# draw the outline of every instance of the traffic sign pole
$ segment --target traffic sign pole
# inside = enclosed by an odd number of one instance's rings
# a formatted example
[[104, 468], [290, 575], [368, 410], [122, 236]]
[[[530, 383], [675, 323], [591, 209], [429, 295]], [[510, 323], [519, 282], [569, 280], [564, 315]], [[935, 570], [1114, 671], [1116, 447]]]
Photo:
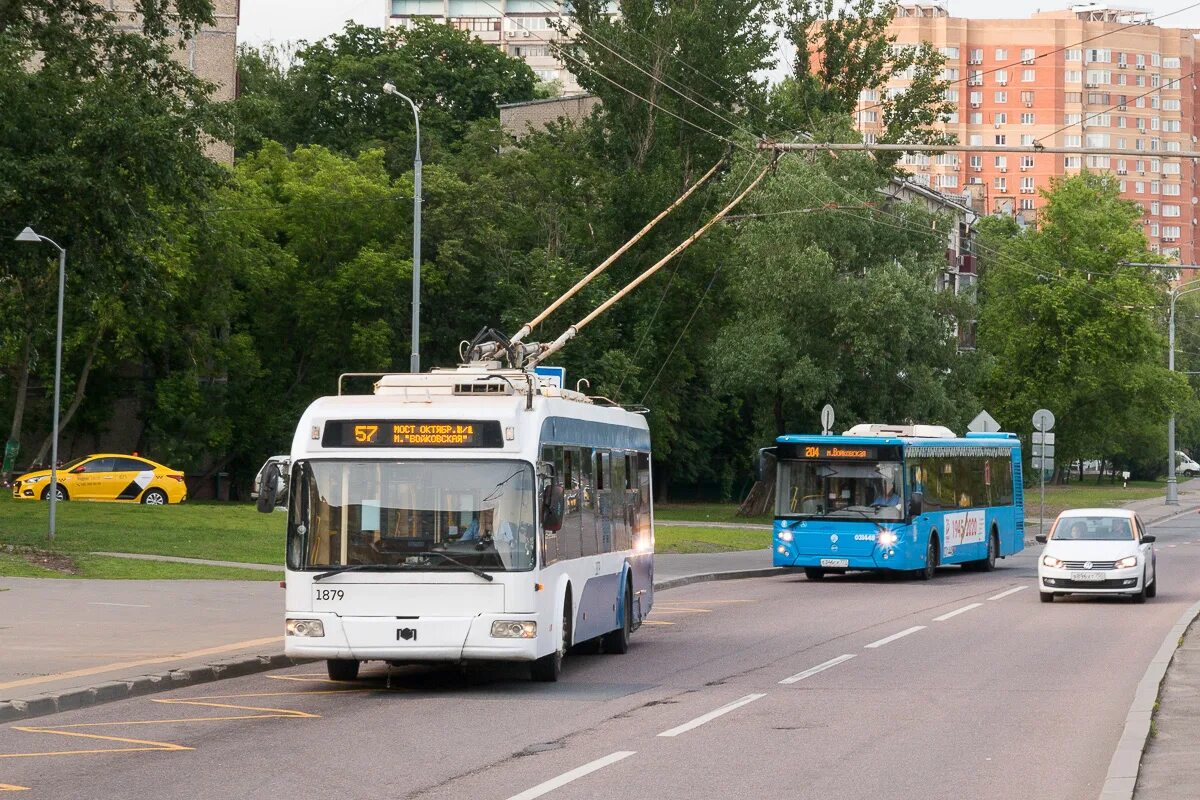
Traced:
[[[1038, 409], [1032, 417], [1032, 423], [1035, 430], [1032, 437], [1034, 462], [1039, 472], [1040, 490], [1039, 535], [1044, 535], [1044, 523], [1046, 456], [1053, 455], [1054, 434], [1048, 432], [1054, 428], [1055, 420], [1053, 413], [1046, 409]], [[1045, 452], [1049, 446], [1049, 455]], [[1049, 465], [1053, 466], [1052, 459]]]

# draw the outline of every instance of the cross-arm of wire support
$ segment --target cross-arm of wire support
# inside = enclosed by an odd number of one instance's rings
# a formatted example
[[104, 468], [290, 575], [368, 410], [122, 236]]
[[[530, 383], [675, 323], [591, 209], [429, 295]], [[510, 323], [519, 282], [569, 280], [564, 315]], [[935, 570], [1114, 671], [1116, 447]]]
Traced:
[[626, 252], [663, 219], [684, 202], [701, 186], [713, 176], [725, 161], [723, 157], [670, 205], [650, 221], [635, 235], [533, 319], [525, 324], [510, 340], [513, 344], [519, 342], [550, 315]]
[[571, 326], [553, 342], [546, 346], [529, 360], [528, 366], [532, 367], [563, 347], [583, 328], [642, 283], [650, 278], [662, 267], [700, 238], [713, 226], [720, 221], [748, 195], [763, 179], [774, 166], [776, 159], [772, 159], [758, 174], [748, 187], [739, 194], [699, 229], [678, 245], [669, 253], [577, 323]]

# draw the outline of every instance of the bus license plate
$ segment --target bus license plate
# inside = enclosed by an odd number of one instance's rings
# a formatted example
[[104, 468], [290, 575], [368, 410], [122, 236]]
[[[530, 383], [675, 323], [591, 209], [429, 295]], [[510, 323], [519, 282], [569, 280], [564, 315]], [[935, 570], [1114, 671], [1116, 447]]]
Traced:
[[1074, 572], [1070, 574], [1072, 580], [1082, 582], [1096, 582], [1106, 580], [1106, 573], [1090, 572]]
[[848, 567], [849, 563], [848, 559], [840, 559], [828, 558], [820, 560], [820, 566], [823, 567], [837, 568], [842, 567]]

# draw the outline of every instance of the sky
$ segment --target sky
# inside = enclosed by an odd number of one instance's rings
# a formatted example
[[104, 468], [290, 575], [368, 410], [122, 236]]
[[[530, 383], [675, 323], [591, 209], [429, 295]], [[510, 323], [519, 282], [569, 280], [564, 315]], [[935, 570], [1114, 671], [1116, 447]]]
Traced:
[[[241, 0], [241, 17], [238, 33], [238, 41], [254, 45], [269, 41], [280, 43], [299, 40], [313, 41], [340, 30], [346, 20], [351, 19], [363, 24], [382, 25], [390, 5], [389, 0]], [[948, 9], [954, 17], [1025, 17], [1039, 10], [1065, 9], [1070, 3], [1066, 1], [1058, 3], [1041, 0], [1009, 0], [1002, 4], [989, 0], [949, 0]], [[1145, 9], [1155, 16], [1193, 5], [1197, 7], [1163, 19], [1159, 24], [1165, 27], [1200, 27], [1200, 4], [1193, 0], [1159, 0], [1148, 2], [1137, 2], [1112, 4]]]

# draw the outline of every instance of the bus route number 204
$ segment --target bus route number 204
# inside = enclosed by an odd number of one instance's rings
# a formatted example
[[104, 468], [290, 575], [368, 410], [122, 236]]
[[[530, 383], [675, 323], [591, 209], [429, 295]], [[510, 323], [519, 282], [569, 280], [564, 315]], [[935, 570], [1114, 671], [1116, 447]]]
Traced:
[[344, 597], [344, 591], [340, 589], [318, 588], [314, 590], [314, 599], [318, 601], [331, 601], [342, 600]]

